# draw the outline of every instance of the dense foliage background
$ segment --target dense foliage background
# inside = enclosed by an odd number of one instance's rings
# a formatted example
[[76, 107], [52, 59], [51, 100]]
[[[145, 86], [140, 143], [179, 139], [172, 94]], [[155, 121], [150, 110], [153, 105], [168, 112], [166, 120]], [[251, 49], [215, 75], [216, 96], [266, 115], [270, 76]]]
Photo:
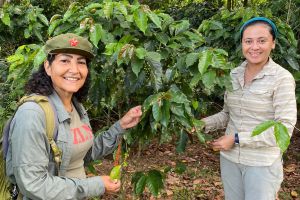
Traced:
[[280, 33], [275, 50], [272, 55], [273, 59], [291, 72], [297, 81], [297, 97], [299, 102], [300, 89], [298, 84], [300, 77], [299, 68], [300, 58], [299, 54], [300, 22], [300, 0], [284, 0], [272, 1], [244, 0], [176, 1], [152, 1], [148, 0], [132, 1], [114, 1], [108, 0], [88, 1], [56, 0], [52, 1], [32, 0], [15, 0], [4, 4], [0, 9], [0, 129], [16, 107], [16, 103], [23, 94], [23, 88], [24, 84], [32, 72], [37, 69], [44, 59], [43, 46], [48, 38], [67, 32], [73, 32], [89, 38], [93, 45], [96, 57], [91, 65], [92, 85], [89, 94], [89, 98], [85, 105], [90, 115], [94, 129], [99, 133], [110, 125], [132, 106], [142, 103], [144, 112], [142, 122], [125, 137], [126, 144], [138, 146], [140, 150], [154, 139], [158, 139], [160, 143], [177, 140], [177, 152], [183, 152], [191, 135], [191, 128], [195, 126], [197, 135], [200, 141], [204, 142], [207, 136], [201, 132], [202, 124], [199, 118], [221, 109], [224, 89], [230, 89], [229, 71], [241, 62], [242, 58], [239, 34], [239, 29], [242, 24], [253, 16], [265, 16], [274, 20], [278, 27]]

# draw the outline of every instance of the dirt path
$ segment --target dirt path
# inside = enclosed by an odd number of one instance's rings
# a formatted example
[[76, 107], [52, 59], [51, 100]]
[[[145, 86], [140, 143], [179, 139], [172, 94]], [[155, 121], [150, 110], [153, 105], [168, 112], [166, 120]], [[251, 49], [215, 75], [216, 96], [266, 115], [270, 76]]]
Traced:
[[[176, 200], [219, 200], [224, 199], [223, 187], [220, 179], [219, 162], [219, 153], [214, 151], [209, 147], [199, 143], [195, 137], [194, 143], [188, 145], [186, 151], [183, 153], [178, 155], [175, 151], [175, 145], [167, 144], [162, 145], [152, 144], [147, 149], [142, 152], [142, 156], [139, 158], [135, 155], [130, 155], [128, 159], [128, 167], [125, 168], [123, 175], [123, 190], [117, 195], [107, 195], [102, 198], [106, 200], [113, 199], [154, 199], [146, 189], [142, 197], [138, 198], [133, 196], [133, 189], [130, 183], [132, 174], [138, 171], [147, 171], [153, 169], [158, 169], [162, 171], [168, 167], [172, 168], [166, 175], [164, 183], [165, 187], [157, 199]], [[287, 152], [284, 156], [284, 173], [285, 177], [279, 195], [279, 200], [285, 200], [300, 199], [300, 134], [297, 133], [293, 136], [291, 144]], [[114, 162], [110, 159], [105, 159], [102, 164], [98, 169], [100, 174], [108, 174]], [[184, 172], [180, 174], [178, 172], [182, 171], [183, 166], [187, 166]], [[292, 195], [298, 195], [298, 197], [292, 197]], [[177, 168], [179, 164], [181, 167]]]

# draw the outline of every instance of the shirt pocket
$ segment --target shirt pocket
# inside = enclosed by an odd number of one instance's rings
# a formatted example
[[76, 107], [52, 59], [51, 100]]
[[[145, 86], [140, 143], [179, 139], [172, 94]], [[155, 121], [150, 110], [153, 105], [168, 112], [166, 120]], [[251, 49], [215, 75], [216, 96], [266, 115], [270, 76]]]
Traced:
[[249, 109], [253, 110], [256, 114], [263, 112], [263, 113], [268, 112], [266, 113], [272, 112], [273, 108], [273, 93], [271, 89], [267, 88], [262, 88], [250, 87], [249, 90], [248, 95], [244, 98], [247, 99], [245, 103]]

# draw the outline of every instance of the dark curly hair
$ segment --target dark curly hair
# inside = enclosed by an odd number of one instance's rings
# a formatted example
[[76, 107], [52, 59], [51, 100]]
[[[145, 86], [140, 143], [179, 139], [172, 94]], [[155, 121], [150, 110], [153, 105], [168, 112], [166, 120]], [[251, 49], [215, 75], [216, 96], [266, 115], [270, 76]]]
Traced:
[[[28, 94], [35, 93], [47, 96], [52, 94], [54, 89], [53, 87], [51, 78], [47, 74], [44, 68], [44, 64], [41, 64], [38, 70], [39, 71], [34, 72], [28, 81], [25, 85], [25, 92]], [[90, 72], [88, 71], [87, 77], [84, 84], [74, 95], [78, 101], [82, 103], [87, 97], [90, 84]], [[50, 54], [46, 57], [50, 65], [52, 64], [55, 58], [55, 54]], [[89, 60], [87, 60], [87, 65], [89, 65]]]

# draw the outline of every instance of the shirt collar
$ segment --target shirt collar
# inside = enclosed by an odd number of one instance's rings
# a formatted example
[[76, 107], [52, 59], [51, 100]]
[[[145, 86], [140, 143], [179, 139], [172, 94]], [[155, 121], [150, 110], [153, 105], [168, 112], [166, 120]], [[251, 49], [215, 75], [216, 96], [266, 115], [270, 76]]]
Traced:
[[[277, 64], [271, 59], [273, 58], [269, 57], [269, 61], [265, 64], [262, 70], [257, 74], [255, 78], [261, 78], [265, 75], [270, 75], [272, 76], [276, 74], [275, 65]], [[248, 62], [246, 61], [244, 61], [240, 66], [232, 70], [232, 74], [238, 74], [240, 76], [244, 76], [244, 71], [245, 73], [246, 66]]]

